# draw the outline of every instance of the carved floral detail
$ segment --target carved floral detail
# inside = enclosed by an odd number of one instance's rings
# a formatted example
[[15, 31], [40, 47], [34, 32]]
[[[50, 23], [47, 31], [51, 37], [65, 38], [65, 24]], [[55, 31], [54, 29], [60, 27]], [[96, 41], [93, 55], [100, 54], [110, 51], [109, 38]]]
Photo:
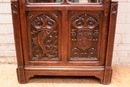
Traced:
[[57, 48], [58, 43], [57, 41], [58, 37], [58, 33], [57, 28], [58, 28], [57, 21], [50, 15], [46, 14], [42, 14], [37, 16], [32, 20], [31, 25], [31, 31], [33, 51], [33, 57], [36, 58], [41, 59], [43, 58], [47, 59], [58, 58], [58, 46]]

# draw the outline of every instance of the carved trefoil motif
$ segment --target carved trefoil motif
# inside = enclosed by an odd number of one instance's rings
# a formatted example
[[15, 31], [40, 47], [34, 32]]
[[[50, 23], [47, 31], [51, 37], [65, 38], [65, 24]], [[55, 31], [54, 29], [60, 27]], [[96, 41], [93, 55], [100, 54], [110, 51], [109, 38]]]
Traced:
[[[31, 31], [32, 47], [32, 57], [33, 57], [32, 59], [40, 60], [44, 59], [42, 60], [54, 59], [58, 59], [58, 27], [59, 29], [57, 21], [59, 17], [58, 17], [58, 12], [57, 14], [54, 13], [50, 15], [51, 14], [44, 13], [42, 14], [41, 14], [37, 16], [34, 17], [31, 22]], [[56, 17], [55, 15], [56, 15], [57, 15]]]
[[99, 28], [99, 24], [100, 24], [96, 18], [97, 17], [95, 17], [92, 15], [86, 12], [86, 13], [72, 15], [70, 16], [71, 20], [71, 27], [70, 25], [71, 29], [70, 27], [71, 31], [71, 56], [70, 54], [72, 60], [73, 59], [83, 59], [88, 60], [86, 59], [91, 60], [97, 60], [97, 48], [98, 40]]
[[14, 14], [18, 14], [18, 4], [14, 4], [10, 5], [12, 6], [12, 13]]
[[114, 5], [110, 8], [112, 9], [112, 14], [116, 14], [117, 12], [117, 7], [118, 6]]

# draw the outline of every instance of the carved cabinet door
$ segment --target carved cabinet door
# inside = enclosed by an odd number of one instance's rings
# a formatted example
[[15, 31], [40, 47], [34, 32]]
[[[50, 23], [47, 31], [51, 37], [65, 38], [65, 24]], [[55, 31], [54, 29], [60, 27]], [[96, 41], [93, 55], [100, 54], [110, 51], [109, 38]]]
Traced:
[[105, 22], [106, 24], [107, 17], [106, 20], [103, 20], [104, 17], [105, 19], [104, 12], [105, 11], [87, 11], [83, 10], [79, 11], [80, 10], [76, 11], [69, 10], [68, 13], [69, 23], [68, 21], [69, 29], [69, 38], [68, 43], [69, 41], [68, 52], [68, 59], [69, 63], [73, 63], [83, 65], [103, 65], [105, 60], [105, 56], [106, 40], [106, 34], [107, 28]]
[[[60, 54], [61, 46], [61, 41], [60, 43], [61, 36], [58, 34], [61, 33], [61, 23], [60, 25], [61, 17], [61, 13], [57, 11], [39, 11], [37, 12], [27, 12], [26, 15], [26, 22], [27, 20], [26, 26], [27, 24], [26, 30], [27, 34], [26, 38], [27, 42], [26, 44], [28, 45], [27, 50], [27, 55], [25, 59], [25, 64], [44, 64], [49, 62], [50, 63], [55, 63], [55, 61], [59, 61], [61, 60], [60, 58], [61, 52]], [[40, 63], [41, 62], [43, 63]]]

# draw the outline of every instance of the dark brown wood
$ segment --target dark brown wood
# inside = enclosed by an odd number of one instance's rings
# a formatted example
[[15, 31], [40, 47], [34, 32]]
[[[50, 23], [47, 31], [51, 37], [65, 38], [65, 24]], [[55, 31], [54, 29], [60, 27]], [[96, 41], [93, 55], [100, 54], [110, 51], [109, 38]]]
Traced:
[[17, 70], [17, 74], [19, 83], [25, 83], [25, 79], [24, 66], [24, 62], [23, 58], [24, 60], [23, 55], [22, 47], [21, 34], [20, 20], [19, 15], [19, 5], [17, 1], [16, 0], [11, 2], [12, 14], [13, 21], [14, 33], [15, 42], [16, 44], [15, 45], [16, 49], [17, 63], [18, 67]]
[[100, 83], [107, 84], [111, 82], [112, 69], [111, 66], [113, 47], [115, 31], [116, 20], [117, 12], [117, 2], [112, 2], [109, 0], [102, 0], [102, 2], [94, 0], [89, 0], [89, 2], [84, 4], [79, 2], [79, 0], [75, 0], [71, 1], [64, 0], [63, 2], [54, 0], [27, 0], [12, 0], [11, 2], [14, 31], [15, 41], [17, 56], [17, 60], [18, 66], [17, 71], [18, 79], [19, 83], [24, 83], [28, 82], [29, 78], [36, 75], [45, 76], [94, 76], [100, 79]]
[[116, 24], [117, 12], [118, 6], [117, 2], [112, 2], [111, 4], [110, 11], [110, 15], [109, 26], [108, 37], [107, 41], [108, 39], [107, 46], [106, 59], [105, 63], [105, 67], [104, 80], [104, 84], [109, 84], [111, 82], [112, 70], [111, 65], [112, 61], [113, 49], [114, 46], [113, 42], [114, 44], [115, 30]]

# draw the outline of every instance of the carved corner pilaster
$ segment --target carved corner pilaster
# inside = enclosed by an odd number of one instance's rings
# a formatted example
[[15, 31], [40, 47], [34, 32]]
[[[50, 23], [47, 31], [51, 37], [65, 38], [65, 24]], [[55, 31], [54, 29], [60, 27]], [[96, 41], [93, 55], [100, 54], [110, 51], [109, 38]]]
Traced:
[[103, 84], [110, 84], [111, 83], [112, 71], [111, 65], [112, 61], [113, 50], [114, 44], [115, 31], [116, 25], [117, 12], [118, 6], [117, 2], [111, 2], [110, 12], [109, 16], [110, 15], [109, 25], [108, 38], [107, 51], [106, 55], [105, 70]]
[[16, 49], [17, 63], [18, 67], [17, 70], [17, 74], [19, 83], [25, 83], [25, 81], [24, 69], [23, 65], [24, 65], [23, 58], [22, 47], [21, 36], [20, 29], [21, 29], [20, 25], [19, 10], [19, 5], [17, 0], [11, 0], [11, 7], [12, 13], [13, 25], [14, 33], [15, 45]]
[[107, 50], [106, 59], [106, 66], [111, 66], [113, 52], [114, 43], [113, 45], [114, 41], [115, 33], [116, 26], [117, 12], [118, 6], [117, 2], [113, 2], [111, 3], [110, 12], [110, 16], [109, 25], [108, 38]]

